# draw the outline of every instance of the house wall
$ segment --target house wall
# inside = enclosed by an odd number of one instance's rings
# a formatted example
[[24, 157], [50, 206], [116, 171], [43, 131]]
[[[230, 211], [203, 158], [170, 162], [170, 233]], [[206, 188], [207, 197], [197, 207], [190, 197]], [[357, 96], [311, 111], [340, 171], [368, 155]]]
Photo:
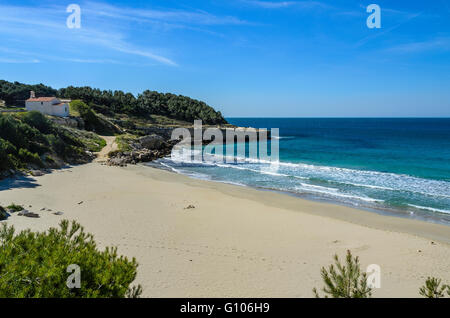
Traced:
[[51, 115], [52, 113], [52, 107], [50, 102], [34, 102], [26, 101], [26, 109], [29, 111], [38, 111], [45, 114]]
[[26, 109], [29, 111], [38, 111], [45, 114], [50, 115], [56, 116], [65, 117], [69, 116], [69, 106], [66, 104], [58, 106], [54, 106], [52, 103], [55, 101], [47, 102], [36, 102], [26, 101]]
[[62, 104], [64, 105], [52, 106], [53, 110], [52, 111], [52, 115], [62, 117], [68, 117], [69, 115], [69, 105], [67, 104]]

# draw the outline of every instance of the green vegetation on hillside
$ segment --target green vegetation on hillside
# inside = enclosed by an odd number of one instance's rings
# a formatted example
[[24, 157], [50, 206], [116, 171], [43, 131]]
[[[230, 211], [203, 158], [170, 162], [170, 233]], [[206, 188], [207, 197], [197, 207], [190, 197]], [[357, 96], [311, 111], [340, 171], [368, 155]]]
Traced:
[[[160, 93], [148, 90], [137, 96], [119, 91], [110, 91], [95, 89], [88, 87], [75, 87], [71, 86], [57, 90], [43, 84], [31, 85], [0, 80], [0, 99], [5, 101], [7, 107], [14, 108], [12, 112], [0, 114], [0, 178], [10, 175], [14, 171], [22, 169], [53, 168], [59, 167], [65, 163], [85, 163], [93, 158], [87, 151], [94, 152], [99, 151], [105, 145], [105, 141], [97, 135], [124, 135], [118, 138], [119, 151], [130, 150], [130, 143], [139, 136], [147, 135], [156, 126], [170, 127], [191, 126], [194, 120], [199, 119], [206, 125], [228, 125], [221, 114], [203, 102], [179, 95]], [[78, 118], [67, 120], [59, 120], [45, 116], [37, 112], [19, 112], [31, 90], [35, 91], [36, 96], [54, 96], [73, 99], [70, 105], [70, 115]], [[73, 128], [75, 120], [77, 128]]]
[[206, 124], [214, 125], [227, 123], [220, 112], [216, 111], [211, 107], [205, 103], [185, 96], [168, 93], [160, 93], [155, 91], [147, 90], [140, 94], [136, 98], [133, 94], [120, 91], [102, 90], [89, 87], [75, 87], [71, 86], [57, 90], [42, 84], [36, 85], [28, 85], [17, 82], [12, 83], [2, 80], [0, 82], [0, 99], [4, 100], [7, 106], [23, 106], [25, 101], [29, 96], [31, 90], [35, 91], [37, 96], [56, 96], [62, 98], [69, 98], [73, 100], [82, 100], [87, 104], [95, 111], [111, 117], [115, 114], [127, 114], [149, 119], [151, 115], [159, 115], [174, 119], [191, 122], [196, 119], [200, 119]]
[[6, 115], [0, 114], [0, 172], [10, 170], [16, 170], [28, 168], [58, 167], [57, 160], [62, 160], [68, 163], [82, 163], [90, 161], [90, 157], [85, 150], [96, 150], [104, 144], [104, 140], [92, 133], [85, 133], [78, 131], [79, 136], [74, 136], [70, 129], [62, 126], [55, 125], [39, 112], [25, 112], [27, 113], [8, 114]]
[[84, 120], [85, 128], [86, 130], [93, 131], [102, 135], [112, 135], [118, 131], [113, 125], [96, 114], [91, 108], [91, 107], [86, 104], [80, 100], [73, 100], [70, 104], [70, 111], [77, 114]]
[[188, 97], [166, 93], [167, 94], [146, 90], [136, 98], [133, 94], [120, 91], [102, 91], [98, 89], [93, 89], [89, 87], [69, 87], [58, 90], [58, 95], [73, 99], [80, 99], [87, 103], [98, 112], [103, 113], [110, 116], [115, 113], [131, 114], [141, 117], [147, 117], [151, 115], [162, 115], [167, 117], [191, 122], [196, 119], [201, 119], [207, 124], [225, 124], [226, 122], [221, 113], [216, 111], [205, 103]]
[[[138, 265], [135, 259], [129, 260], [125, 257], [117, 255], [117, 248], [107, 248], [103, 251], [99, 251], [92, 235], [85, 233], [83, 227], [73, 221], [71, 225], [66, 219], [60, 223], [60, 228], [51, 228], [46, 232], [33, 232], [27, 229], [16, 234], [13, 227], [3, 223], [0, 228], [0, 240], [2, 244], [2, 253], [0, 253], [0, 297], [28, 298], [35, 297], [45, 298], [54, 297], [61, 298], [88, 297], [92, 298], [107, 297], [138, 297], [142, 291], [140, 286], [130, 287], [135, 279]], [[77, 287], [76, 268], [80, 269], [79, 284]]]
[[34, 85], [30, 85], [24, 84], [17, 82], [9, 82], [4, 80], [0, 80], [0, 99], [5, 101], [6, 106], [25, 106], [25, 100], [30, 97], [30, 91], [35, 91], [36, 96], [56, 96], [57, 90], [50, 87], [42, 84]]
[[129, 134], [125, 134], [116, 137], [116, 142], [118, 146], [118, 151], [121, 152], [125, 152], [130, 151], [134, 148], [131, 147], [131, 144], [137, 141], [137, 137], [133, 135]]

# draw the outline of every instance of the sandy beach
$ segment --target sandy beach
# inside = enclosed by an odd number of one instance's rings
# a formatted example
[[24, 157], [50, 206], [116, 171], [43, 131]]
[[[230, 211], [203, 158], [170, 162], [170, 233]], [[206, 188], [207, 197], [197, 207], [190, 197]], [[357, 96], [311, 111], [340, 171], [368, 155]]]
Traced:
[[[374, 297], [417, 297], [419, 288], [428, 276], [436, 276], [448, 281], [450, 277], [450, 227], [441, 225], [383, 215], [331, 204], [308, 201], [278, 193], [193, 179], [170, 172], [142, 166], [110, 167], [96, 163], [61, 169], [40, 177], [27, 177], [13, 182], [7, 180], [0, 182], [0, 205], [7, 205], [13, 202], [26, 206], [29, 210], [40, 214], [40, 219], [28, 218], [14, 214], [5, 222], [15, 226], [18, 230], [28, 228], [41, 231], [56, 225], [63, 219], [76, 220], [94, 235], [101, 247], [117, 245], [120, 253], [136, 258], [139, 263], [137, 283], [143, 285], [143, 297], [312, 297], [312, 287], [322, 287], [320, 268], [331, 263], [333, 254], [343, 256], [347, 248], [360, 257], [363, 269], [370, 264], [378, 264], [381, 268], [381, 288], [374, 291]], [[53, 215], [60, 210], [64, 215]], [[196, 208], [186, 209], [190, 204]]]

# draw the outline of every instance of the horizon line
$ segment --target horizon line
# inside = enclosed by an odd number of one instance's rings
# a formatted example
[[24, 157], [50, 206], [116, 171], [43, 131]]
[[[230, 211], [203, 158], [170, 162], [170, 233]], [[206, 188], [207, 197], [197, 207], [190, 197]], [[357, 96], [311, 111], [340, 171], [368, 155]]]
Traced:
[[375, 116], [371, 117], [363, 116], [351, 116], [347, 117], [343, 116], [342, 117], [334, 116], [303, 116], [305, 117], [297, 116], [290, 117], [280, 116], [274, 116], [276, 117], [268, 116], [259, 117], [243, 116], [223, 116], [226, 118], [250, 118], [273, 119], [450, 119], [450, 116], [444, 116], [440, 117], [434, 116], [395, 116], [391, 117], [387, 116]]

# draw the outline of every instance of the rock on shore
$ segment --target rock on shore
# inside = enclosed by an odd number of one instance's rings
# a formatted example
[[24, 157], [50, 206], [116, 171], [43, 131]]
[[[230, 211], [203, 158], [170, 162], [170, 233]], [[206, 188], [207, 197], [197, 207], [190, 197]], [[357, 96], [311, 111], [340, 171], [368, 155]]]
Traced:
[[162, 137], [155, 134], [142, 137], [136, 142], [130, 145], [133, 149], [131, 151], [123, 152], [116, 152], [111, 154], [106, 164], [110, 166], [125, 166], [128, 164], [136, 164], [142, 162], [149, 162], [166, 156], [170, 154], [173, 147], [178, 141], [174, 141], [166, 140]]

